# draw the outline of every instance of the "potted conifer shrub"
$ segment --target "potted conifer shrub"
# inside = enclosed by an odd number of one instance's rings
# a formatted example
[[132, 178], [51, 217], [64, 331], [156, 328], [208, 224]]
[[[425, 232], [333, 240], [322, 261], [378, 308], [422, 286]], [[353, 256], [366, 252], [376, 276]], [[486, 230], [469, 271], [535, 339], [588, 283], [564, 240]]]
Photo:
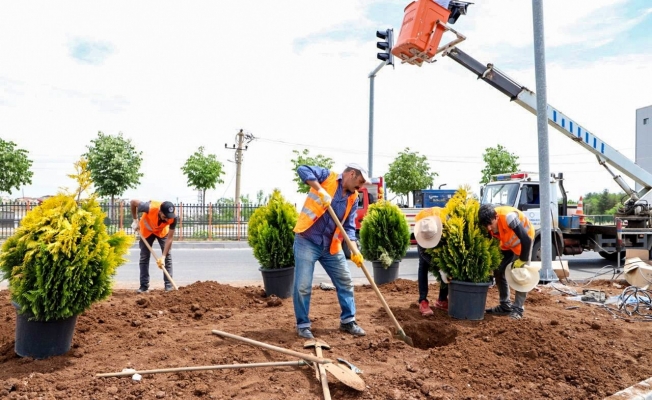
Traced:
[[394, 281], [398, 278], [398, 270], [400, 261], [405, 255], [410, 245], [410, 235], [409, 226], [405, 217], [399, 207], [385, 200], [381, 200], [369, 206], [368, 212], [362, 223], [360, 232], [361, 252], [365, 259], [372, 261], [374, 280], [375, 284], [382, 284]]
[[499, 265], [501, 260], [501, 255], [498, 241], [489, 237], [486, 232], [485, 228], [479, 226], [478, 219], [479, 202], [469, 192], [470, 188], [466, 186], [459, 189], [440, 212], [443, 225], [441, 240], [437, 247], [425, 250], [432, 254], [433, 265], [432, 272], [438, 274], [439, 269], [449, 277], [449, 315], [458, 319], [483, 320], [487, 293], [493, 272]]
[[[124, 257], [134, 240], [122, 231], [109, 235], [103, 221], [105, 217], [94, 195], [85, 200], [77, 201], [82, 188], [90, 186], [89, 176], [81, 174], [71, 176], [79, 179], [80, 191], [75, 194], [60, 193], [47, 199], [27, 213], [16, 232], [3, 243], [0, 254], [0, 271], [2, 278], [7, 280], [13, 304], [17, 311], [15, 351], [19, 356], [41, 359], [66, 353], [70, 348], [77, 317], [97, 302], [110, 296], [116, 268], [127, 261]], [[83, 160], [75, 165], [84, 172], [86, 165]]]
[[291, 296], [294, 280], [294, 255], [293, 251], [294, 237], [293, 230], [299, 216], [293, 204], [286, 201], [279, 191], [275, 190], [266, 205], [257, 208], [250, 218], [248, 224], [248, 243], [252, 247], [254, 255], [260, 264], [260, 269], [263, 279], [266, 295], [275, 295], [280, 298], [287, 298]]

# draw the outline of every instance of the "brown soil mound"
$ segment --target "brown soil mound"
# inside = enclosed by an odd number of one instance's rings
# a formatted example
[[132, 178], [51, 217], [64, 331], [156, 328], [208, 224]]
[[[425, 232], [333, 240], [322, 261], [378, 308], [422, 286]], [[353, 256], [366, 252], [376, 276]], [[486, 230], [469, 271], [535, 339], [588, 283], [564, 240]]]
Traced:
[[[420, 315], [416, 304], [418, 289], [415, 281], [399, 280], [380, 287], [394, 314], [416, 346], [412, 348], [394, 337], [395, 329], [370, 286], [356, 287], [357, 319], [368, 335], [357, 339], [339, 331], [339, 310], [335, 292], [314, 288], [311, 309], [314, 335], [331, 345], [324, 357], [347, 359], [365, 372], [361, 376], [367, 386], [366, 392], [358, 392], [329, 375], [331, 397], [342, 399], [599, 399], [652, 376], [652, 369], [646, 344], [650, 325], [617, 317], [601, 307], [575, 302], [551, 293], [549, 288], [531, 292], [526, 303], [525, 319], [518, 321], [490, 316], [481, 321], [452, 320], [445, 312], [436, 309], [434, 316], [425, 318]], [[287, 355], [212, 334], [213, 328], [302, 353], [304, 341], [295, 334], [292, 299], [267, 299], [261, 287], [238, 288], [213, 282], [198, 282], [174, 292], [154, 291], [141, 296], [132, 291], [116, 290], [111, 298], [79, 317], [71, 351], [66, 355], [43, 360], [16, 357], [14, 350], [15, 311], [11, 305], [8, 290], [0, 292], [0, 399], [180, 399], [195, 398], [310, 399], [322, 397], [321, 388], [311, 368], [294, 366], [230, 369], [145, 375], [137, 382], [128, 377], [97, 378], [96, 373], [119, 372], [125, 368], [144, 370], [224, 364], [298, 360]], [[623, 291], [609, 282], [601, 281], [590, 284], [613, 295]], [[488, 304], [495, 304], [497, 297], [497, 288], [490, 288]], [[431, 285], [431, 299], [436, 299], [437, 285]]]

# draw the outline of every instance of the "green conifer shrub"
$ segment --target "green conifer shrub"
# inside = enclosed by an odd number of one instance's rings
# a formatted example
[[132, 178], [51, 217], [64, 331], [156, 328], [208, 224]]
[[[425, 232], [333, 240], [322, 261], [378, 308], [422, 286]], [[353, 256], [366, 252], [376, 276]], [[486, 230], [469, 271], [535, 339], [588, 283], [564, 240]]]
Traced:
[[259, 262], [262, 269], [279, 269], [294, 266], [294, 256], [293, 252], [294, 236], [293, 230], [298, 218], [298, 214], [294, 206], [285, 200], [279, 190], [274, 190], [267, 204], [256, 209], [248, 223], [248, 243], [252, 247], [254, 255]]
[[395, 261], [400, 261], [405, 255], [410, 245], [410, 230], [405, 216], [398, 206], [391, 203], [385, 200], [381, 200], [371, 205], [362, 223], [360, 232], [361, 252], [365, 259], [372, 261], [380, 261], [386, 269]]
[[477, 283], [488, 282], [493, 272], [499, 265], [502, 257], [498, 240], [489, 237], [485, 228], [478, 225], [478, 218], [479, 202], [469, 194], [469, 186], [460, 188], [441, 211], [441, 216], [443, 227], [442, 237], [439, 244], [434, 248], [425, 250], [432, 255], [433, 264], [432, 273], [438, 275], [438, 271], [442, 270], [453, 280]]
[[94, 196], [77, 204], [74, 196], [60, 193], [48, 199], [27, 213], [16, 232], [3, 244], [0, 254], [0, 269], [3, 279], [7, 279], [12, 298], [21, 308], [20, 313], [30, 315], [30, 320], [45, 321], [62, 319], [80, 314], [90, 308], [93, 303], [110, 297], [116, 268], [127, 261], [124, 257], [134, 239], [121, 231], [113, 235], [108, 235], [104, 221], [105, 216]]

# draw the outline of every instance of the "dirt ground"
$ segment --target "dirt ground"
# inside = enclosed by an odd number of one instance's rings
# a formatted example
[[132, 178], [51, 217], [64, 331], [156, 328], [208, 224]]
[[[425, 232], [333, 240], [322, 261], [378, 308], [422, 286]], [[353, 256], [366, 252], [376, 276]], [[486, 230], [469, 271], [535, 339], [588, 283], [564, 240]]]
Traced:
[[[414, 348], [395, 338], [392, 323], [369, 285], [356, 287], [357, 319], [368, 335], [356, 338], [339, 331], [339, 309], [334, 292], [314, 288], [312, 302], [313, 333], [332, 347], [323, 356], [346, 359], [362, 370], [367, 389], [360, 393], [329, 375], [330, 390], [333, 399], [600, 399], [652, 376], [648, 346], [650, 325], [617, 317], [600, 307], [571, 300], [544, 287], [529, 294], [523, 321], [487, 316], [481, 321], [454, 320], [438, 309], [433, 317], [421, 317], [416, 304], [418, 290], [416, 282], [402, 279], [380, 287], [398, 321], [416, 344]], [[7, 289], [0, 292], [0, 399], [229, 399], [313, 399], [324, 398], [313, 370], [307, 366], [230, 369], [143, 375], [141, 382], [128, 377], [97, 378], [96, 373], [119, 372], [125, 368], [142, 370], [224, 364], [298, 360], [298, 358], [211, 334], [214, 329], [301, 352], [305, 341], [295, 334], [292, 299], [274, 302], [266, 298], [262, 287], [234, 287], [214, 282], [198, 282], [174, 292], [153, 291], [142, 296], [131, 290], [115, 290], [113, 296], [79, 317], [70, 353], [44, 360], [17, 357], [14, 352], [15, 313]], [[621, 289], [606, 280], [590, 284], [613, 295], [621, 293], [626, 282], [620, 281]], [[490, 288], [487, 304], [497, 302], [497, 288]], [[437, 298], [438, 286], [430, 286], [431, 299]]]

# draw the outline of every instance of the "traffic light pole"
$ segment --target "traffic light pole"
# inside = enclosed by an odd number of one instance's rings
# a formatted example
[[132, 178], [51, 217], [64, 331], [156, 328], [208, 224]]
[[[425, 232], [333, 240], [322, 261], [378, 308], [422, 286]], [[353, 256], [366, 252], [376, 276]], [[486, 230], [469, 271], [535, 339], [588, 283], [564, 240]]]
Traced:
[[382, 62], [369, 74], [370, 84], [369, 114], [369, 131], [368, 154], [368, 173], [370, 177], [373, 176], [373, 143], [374, 109], [374, 82], [376, 74], [386, 65], [386, 62]]

